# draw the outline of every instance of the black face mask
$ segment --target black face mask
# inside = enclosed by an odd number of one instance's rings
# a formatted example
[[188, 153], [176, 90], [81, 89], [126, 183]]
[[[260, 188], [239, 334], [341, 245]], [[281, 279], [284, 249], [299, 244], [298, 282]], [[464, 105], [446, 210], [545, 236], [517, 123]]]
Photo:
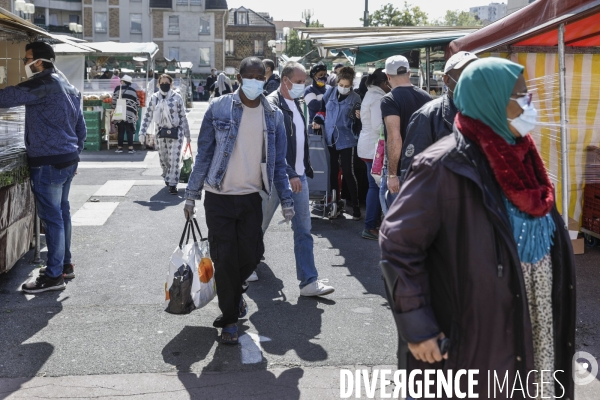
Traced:
[[170, 90], [171, 85], [167, 83], [164, 83], [159, 85], [161, 90], [166, 93], [167, 92]]

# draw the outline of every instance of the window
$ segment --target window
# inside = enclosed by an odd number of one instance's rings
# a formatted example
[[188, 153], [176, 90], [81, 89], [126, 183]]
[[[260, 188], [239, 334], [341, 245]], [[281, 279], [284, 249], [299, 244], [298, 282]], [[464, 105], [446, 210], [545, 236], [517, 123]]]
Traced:
[[95, 13], [95, 32], [102, 33], [106, 33], [107, 31], [107, 13], [97, 13], [99, 12]]
[[239, 25], [248, 25], [248, 13], [246, 12], [236, 12], [237, 20], [236, 24]]
[[199, 24], [199, 34], [209, 35], [210, 33], [210, 17], [200, 17]]
[[180, 60], [179, 55], [179, 47], [171, 47], [169, 50], [169, 59], [172, 60]]
[[137, 33], [141, 34], [142, 32], [142, 14], [130, 14], [130, 32], [133, 33]]
[[210, 66], [210, 48], [208, 47], [202, 47], [199, 49], [200, 55], [199, 66]]
[[80, 23], [80, 19], [79, 15], [69, 15], [69, 23], [75, 23], [79, 24]]
[[264, 54], [264, 41], [262, 40], [255, 40], [254, 43], [254, 55], [259, 56], [263, 56]]
[[180, 33], [179, 26], [179, 16], [169, 16], [169, 29], [168, 33], [171, 34], [178, 34]]
[[201, 0], [190, 0], [190, 5], [196, 6], [200, 6], [202, 4]]
[[277, 32], [277, 40], [283, 40], [284, 38], [283, 32]]
[[50, 19], [49, 17], [50, 22], [49, 25], [52, 25], [57, 26], [58, 24], [58, 15], [56, 14], [50, 14]]
[[234, 53], [234, 41], [233, 39], [229, 39], [225, 41], [225, 54], [228, 55], [233, 55]]
[[188, 0], [177, 0], [177, 5], [188, 5]]

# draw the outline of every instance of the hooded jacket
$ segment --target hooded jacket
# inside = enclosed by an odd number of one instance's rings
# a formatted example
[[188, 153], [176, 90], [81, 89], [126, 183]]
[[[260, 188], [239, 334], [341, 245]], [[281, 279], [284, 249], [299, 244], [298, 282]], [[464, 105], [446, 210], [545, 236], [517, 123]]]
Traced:
[[[502, 198], [502, 192], [485, 157], [478, 148], [455, 129], [454, 133], [440, 140], [416, 158], [410, 167], [398, 197], [389, 210], [381, 227], [380, 240], [382, 258], [390, 263], [397, 273], [393, 296], [393, 307], [400, 336], [411, 344], [435, 337], [442, 331], [451, 340], [448, 360], [434, 364], [421, 363], [408, 354], [408, 369], [434, 368], [444, 370], [479, 369], [477, 392], [480, 398], [487, 398], [487, 371], [495, 371], [502, 381], [506, 373], [511, 389], [518, 373], [526, 389], [527, 372], [534, 369], [532, 328], [521, 266], [512, 230]], [[553, 275], [552, 295], [556, 377], [560, 384], [555, 384], [557, 397], [573, 399], [572, 358], [574, 354], [576, 309], [574, 261], [568, 230], [554, 206], [551, 213], [557, 227], [551, 252]], [[535, 393], [534, 380], [529, 381], [529, 393]], [[502, 392], [496, 398], [509, 398], [509, 394]], [[521, 398], [522, 392], [517, 391], [512, 399]]]

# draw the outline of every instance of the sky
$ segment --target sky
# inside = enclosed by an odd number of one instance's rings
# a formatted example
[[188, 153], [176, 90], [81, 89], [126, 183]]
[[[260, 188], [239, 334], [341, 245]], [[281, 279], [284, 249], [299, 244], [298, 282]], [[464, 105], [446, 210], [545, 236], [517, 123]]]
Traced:
[[[345, 27], [362, 26], [360, 19], [364, 13], [365, 0], [359, 0], [272, 0], [268, 1], [262, 0], [228, 0], [227, 3], [230, 9], [242, 6], [258, 12], [268, 12], [276, 20], [301, 20], [303, 10], [308, 9], [314, 11], [314, 19], [317, 19], [327, 27]], [[417, 5], [428, 14], [431, 20], [443, 17], [448, 9], [453, 10], [467, 10], [471, 7], [487, 5], [494, 1], [488, 0], [408, 0], [408, 4]], [[398, 9], [404, 6], [404, 0], [368, 0], [370, 14], [388, 3], [392, 3]], [[494, 0], [495, 2], [506, 3], [508, 0]]]

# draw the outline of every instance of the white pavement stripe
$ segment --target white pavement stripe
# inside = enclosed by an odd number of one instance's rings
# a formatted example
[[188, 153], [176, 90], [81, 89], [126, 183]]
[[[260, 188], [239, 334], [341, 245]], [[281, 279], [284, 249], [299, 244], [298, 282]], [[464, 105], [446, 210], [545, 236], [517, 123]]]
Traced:
[[144, 169], [148, 168], [148, 164], [144, 162], [81, 162], [78, 166], [79, 169]]
[[134, 186], [165, 186], [165, 181], [163, 180], [136, 180], [134, 184]]
[[271, 339], [267, 337], [261, 336], [255, 333], [251, 332], [247, 332], [239, 337], [239, 342], [241, 346], [241, 356], [243, 364], [254, 364], [262, 362], [262, 346], [259, 344], [262, 342], [271, 341]]
[[126, 196], [129, 191], [136, 181], [134, 180], [108, 180], [93, 196], [108, 196], [121, 197]]
[[85, 203], [72, 217], [72, 226], [103, 226], [119, 204], [118, 202], [99, 202], [97, 203]]

